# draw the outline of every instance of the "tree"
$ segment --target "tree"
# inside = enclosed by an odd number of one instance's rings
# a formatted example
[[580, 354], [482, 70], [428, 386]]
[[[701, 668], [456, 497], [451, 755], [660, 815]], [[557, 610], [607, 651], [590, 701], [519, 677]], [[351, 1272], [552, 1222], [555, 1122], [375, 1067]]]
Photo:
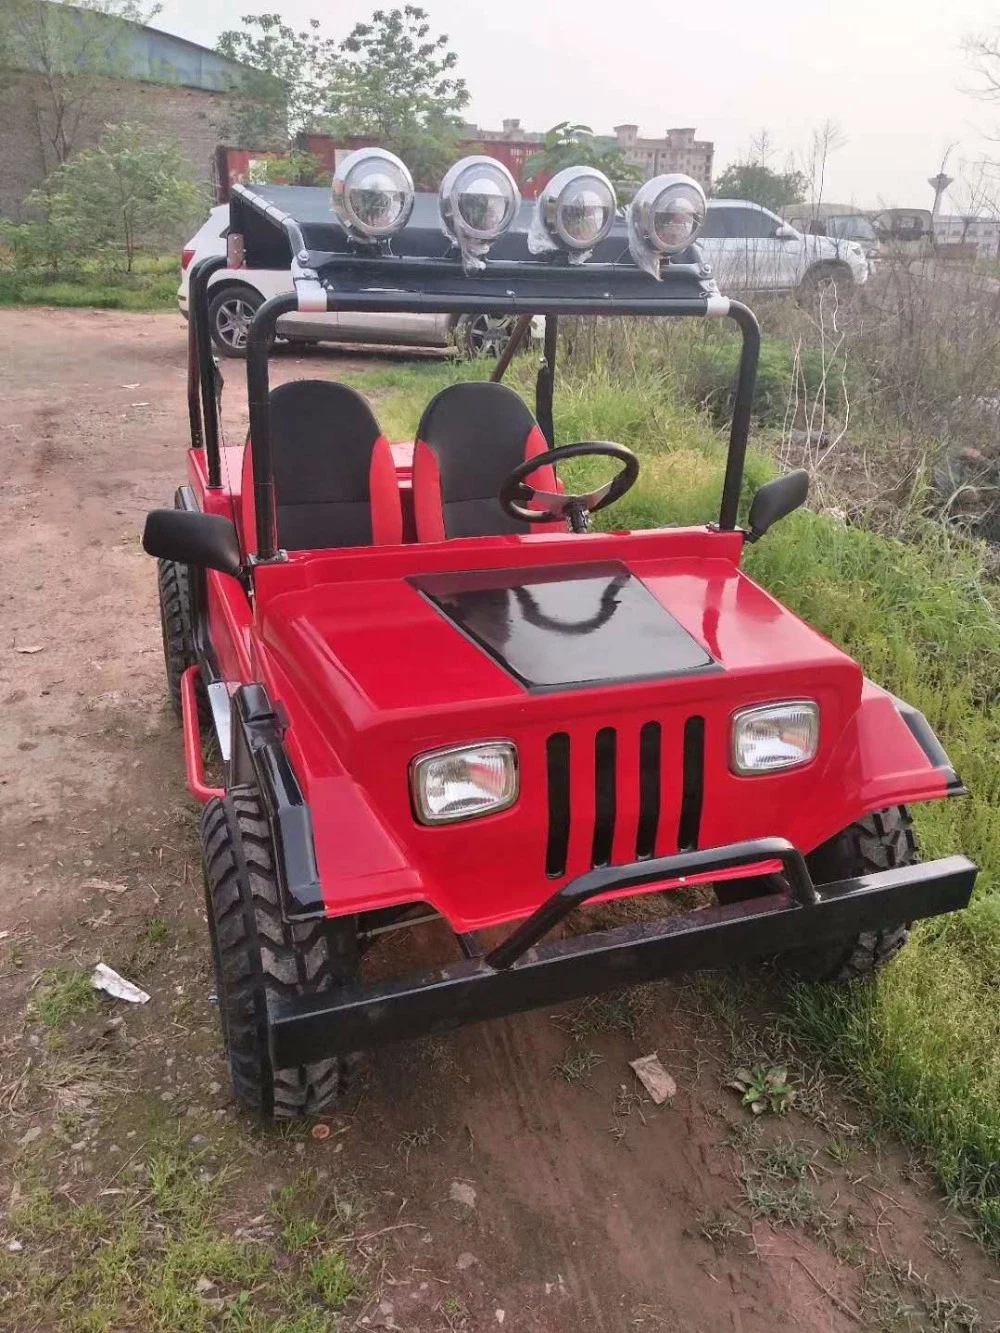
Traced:
[[984, 217], [997, 218], [1000, 207], [996, 165], [984, 159], [973, 162], [964, 162], [960, 164], [958, 179], [950, 187], [949, 198], [961, 221], [962, 227], [960, 241], [964, 244], [967, 240], [970, 227]]
[[805, 174], [808, 185], [810, 207], [814, 217], [819, 217], [824, 196], [829, 158], [847, 143], [847, 137], [837, 122], [832, 119], [828, 119], [812, 131], [805, 167]]
[[564, 121], [554, 126], [545, 133], [541, 149], [526, 160], [523, 179], [531, 181], [542, 175], [551, 176], [568, 166], [588, 166], [602, 170], [620, 194], [630, 194], [643, 179], [642, 171], [636, 164], [629, 162], [624, 152], [616, 146], [606, 146], [596, 140], [592, 130], [586, 125]]
[[191, 221], [205, 205], [200, 188], [194, 182], [188, 162], [176, 146], [152, 140], [144, 126], [125, 124], [108, 127], [96, 147], [82, 150], [50, 176], [42, 190], [28, 196], [28, 203], [45, 211], [51, 225], [71, 253], [100, 257], [131, 272], [136, 253], [172, 242], [181, 224]]
[[68, 161], [97, 121], [107, 118], [110, 82], [128, 73], [129, 23], [149, 23], [160, 7], [142, 8], [137, 0], [76, 0], [73, 6], [41, 0], [0, 0], [0, 85], [29, 100], [36, 129], [43, 171], [47, 174]]
[[329, 126], [334, 135], [364, 137], [394, 152], [406, 161], [418, 185], [437, 187], [444, 170], [454, 159], [462, 125], [460, 113], [470, 100], [465, 81], [454, 73], [458, 56], [449, 49], [447, 35], [432, 36], [425, 10], [408, 4], [402, 9], [376, 10], [368, 23], [358, 23], [341, 45], [337, 78], [329, 90]]
[[216, 50], [247, 67], [247, 73], [232, 81], [233, 102], [231, 123], [226, 129], [238, 145], [246, 147], [264, 147], [275, 143], [287, 149], [296, 133], [315, 128], [328, 108], [339, 67], [336, 41], [321, 35], [319, 20], [311, 19], [305, 30], [296, 31], [281, 21], [280, 13], [267, 13], [242, 17], [242, 29], [226, 29], [217, 40]]
[[808, 183], [804, 174], [795, 170], [776, 172], [762, 162], [743, 161], [731, 163], [716, 180], [712, 191], [717, 197], [749, 200], [779, 214], [789, 205], [802, 202]]

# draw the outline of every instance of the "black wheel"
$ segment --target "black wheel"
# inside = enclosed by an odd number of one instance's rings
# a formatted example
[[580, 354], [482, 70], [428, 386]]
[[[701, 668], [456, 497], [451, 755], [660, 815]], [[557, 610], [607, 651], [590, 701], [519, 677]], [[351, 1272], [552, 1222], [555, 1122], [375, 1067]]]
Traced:
[[281, 1121], [320, 1113], [344, 1095], [359, 1056], [334, 1057], [290, 1069], [273, 1068], [267, 1034], [268, 1000], [303, 998], [324, 993], [357, 975], [357, 938], [353, 917], [339, 928], [325, 921], [288, 923], [282, 919], [269, 829], [257, 793], [251, 788], [234, 788], [224, 800], [214, 799], [207, 804], [202, 817], [201, 832], [206, 903], [222, 1028], [236, 1100], [242, 1108], [268, 1120]]
[[454, 335], [456, 345], [463, 359], [498, 359], [506, 347], [516, 324], [516, 317], [482, 314], [473, 316], [462, 316], [456, 325]]
[[[909, 809], [903, 805], [866, 816], [815, 850], [806, 860], [816, 885], [913, 864], [919, 859], [919, 849]], [[780, 964], [803, 979], [817, 982], [840, 983], [871, 976], [896, 956], [908, 941], [908, 923], [862, 933], [851, 939], [831, 942], [817, 948], [798, 950], [782, 956]]]
[[850, 268], [841, 263], [824, 263], [820, 262], [808, 269], [799, 284], [798, 295], [800, 303], [808, 304], [815, 303], [822, 296], [835, 289], [842, 299], [854, 288], [854, 280]]
[[217, 350], [224, 356], [236, 358], [245, 358], [248, 326], [255, 313], [264, 302], [264, 298], [261, 294], [246, 286], [226, 284], [212, 289], [209, 307], [209, 320], [212, 339]]
[[162, 559], [158, 563], [158, 582], [162, 636], [166, 676], [171, 703], [176, 716], [181, 718], [181, 678], [186, 670], [197, 662], [194, 641], [190, 594], [190, 572], [188, 566]]

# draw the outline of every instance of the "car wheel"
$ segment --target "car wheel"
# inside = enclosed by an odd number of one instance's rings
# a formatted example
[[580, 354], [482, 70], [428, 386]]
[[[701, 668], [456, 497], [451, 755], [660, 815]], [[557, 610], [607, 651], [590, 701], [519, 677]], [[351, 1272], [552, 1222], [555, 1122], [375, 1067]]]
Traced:
[[835, 290], [842, 298], [854, 287], [853, 275], [847, 265], [832, 263], [817, 263], [807, 270], [800, 283], [798, 291], [800, 304], [812, 304]]
[[213, 291], [209, 305], [209, 318], [211, 334], [214, 345], [221, 355], [236, 358], [244, 358], [246, 354], [247, 333], [253, 316], [264, 302], [264, 297], [248, 287], [227, 285]]
[[516, 324], [516, 318], [512, 316], [498, 316], [482, 314], [473, 316], [462, 316], [455, 327], [455, 343], [462, 357], [467, 360], [484, 359], [498, 359], [506, 347]]
[[[909, 809], [902, 805], [864, 816], [806, 857], [814, 882], [818, 885], [915, 864], [919, 859], [919, 850]], [[908, 941], [908, 923], [894, 923], [861, 932], [852, 938], [831, 941], [815, 947], [791, 951], [778, 960], [785, 969], [803, 980], [837, 984], [872, 976], [896, 956]]]
[[271, 833], [259, 795], [254, 787], [232, 788], [224, 800], [212, 799], [203, 810], [201, 833], [206, 907], [223, 1040], [228, 1057], [235, 1099], [241, 1108], [266, 1120], [279, 1121], [319, 1114], [343, 1098], [362, 1058], [356, 1055], [334, 1056], [291, 1068], [274, 1067], [268, 1041], [268, 1015], [281, 1003], [320, 997], [357, 977], [355, 920], [288, 922], [282, 913]]

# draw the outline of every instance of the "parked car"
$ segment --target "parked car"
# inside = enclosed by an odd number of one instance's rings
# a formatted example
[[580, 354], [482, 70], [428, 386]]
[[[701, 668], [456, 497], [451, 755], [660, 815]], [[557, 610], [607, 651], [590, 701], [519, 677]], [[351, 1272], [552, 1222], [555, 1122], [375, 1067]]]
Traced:
[[869, 263], [863, 246], [855, 240], [805, 234], [764, 207], [748, 201], [713, 199], [708, 204], [705, 226], [699, 244], [714, 270], [717, 281], [724, 290], [785, 291], [814, 287], [830, 279], [851, 286], [868, 281]]
[[875, 230], [882, 245], [888, 253], [909, 258], [929, 258], [934, 256], [934, 241], [933, 218], [929, 210], [921, 209], [892, 208], [881, 211], [873, 220]]
[[[514, 326], [514, 318], [482, 314], [471, 316], [391, 313], [328, 313], [312, 315], [292, 314], [280, 319], [277, 332], [282, 339], [303, 343], [332, 342], [411, 346], [446, 349], [453, 347], [465, 358], [499, 357]], [[215, 350], [227, 357], [245, 356], [247, 327], [257, 309], [269, 298], [294, 291], [289, 269], [222, 270], [211, 277], [209, 319]], [[177, 295], [180, 312], [188, 318], [189, 267], [199, 259], [225, 254], [230, 206], [214, 206], [207, 221], [183, 248], [181, 280]]]
[[856, 241], [861, 245], [870, 261], [878, 255], [879, 242], [876, 230], [870, 218], [862, 213], [845, 213], [830, 214], [814, 217], [805, 209], [799, 213], [791, 213], [786, 220], [803, 234], [822, 235], [837, 241]]

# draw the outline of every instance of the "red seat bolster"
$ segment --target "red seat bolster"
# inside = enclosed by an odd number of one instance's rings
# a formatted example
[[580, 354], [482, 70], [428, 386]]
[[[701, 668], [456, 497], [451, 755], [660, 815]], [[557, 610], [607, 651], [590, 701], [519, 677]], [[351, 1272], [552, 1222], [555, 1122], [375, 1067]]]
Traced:
[[372, 542], [376, 545], [401, 543], [403, 538], [402, 510], [396, 470], [389, 441], [381, 435], [373, 447], [369, 476], [369, 495], [371, 508]]
[[435, 453], [424, 441], [417, 439], [414, 449], [412, 472], [412, 484], [415, 522], [418, 540], [423, 542], [445, 541], [445, 529], [439, 465]]

